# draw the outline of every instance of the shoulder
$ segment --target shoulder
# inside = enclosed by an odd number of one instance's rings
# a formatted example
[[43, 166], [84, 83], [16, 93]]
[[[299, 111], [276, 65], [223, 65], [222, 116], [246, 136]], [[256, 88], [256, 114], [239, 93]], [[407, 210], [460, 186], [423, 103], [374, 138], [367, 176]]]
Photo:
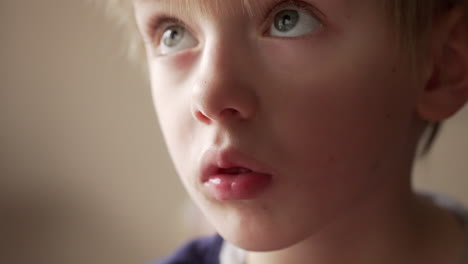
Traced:
[[447, 196], [439, 194], [427, 194], [426, 192], [425, 196], [432, 200], [435, 204], [452, 212], [457, 216], [464, 226], [468, 229], [468, 211], [467, 207], [463, 204]]
[[193, 240], [187, 243], [181, 247], [170, 257], [160, 261], [159, 261], [154, 264], [188, 264], [192, 263], [207, 264], [219, 264], [219, 257], [223, 242], [223, 239], [218, 235], [213, 235], [215, 236], [205, 237]]
[[444, 208], [452, 212], [460, 221], [465, 233], [465, 255], [464, 264], [468, 264], [468, 210], [466, 206], [460, 203], [453, 199], [441, 194], [436, 194], [424, 193], [423, 196], [424, 196], [440, 207]]
[[425, 192], [418, 193], [423, 197], [431, 201], [436, 205], [447, 210], [452, 212], [460, 221], [468, 235], [468, 211], [467, 207], [463, 204], [445, 195]]

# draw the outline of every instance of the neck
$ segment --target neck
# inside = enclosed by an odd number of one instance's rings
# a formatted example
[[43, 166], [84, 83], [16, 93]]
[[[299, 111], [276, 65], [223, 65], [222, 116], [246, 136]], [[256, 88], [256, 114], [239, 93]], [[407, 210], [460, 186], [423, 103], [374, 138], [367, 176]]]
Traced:
[[445, 228], [439, 228], [443, 225], [453, 225], [453, 219], [449, 218], [447, 213], [441, 213], [441, 210], [437, 210], [412, 193], [409, 181], [404, 188], [399, 188], [400, 192], [395, 192], [395, 185], [384, 190], [376, 190], [374, 194], [365, 197], [359, 204], [345, 212], [322, 230], [294, 246], [279, 251], [269, 252], [250, 252], [247, 259], [249, 264], [304, 263], [348, 264], [387, 263], [449, 263], [444, 261], [440, 262], [430, 262], [434, 259], [425, 262], [421, 262], [422, 251], [435, 248], [428, 244], [428, 233], [432, 235], [439, 230], [441, 234], [445, 232]]

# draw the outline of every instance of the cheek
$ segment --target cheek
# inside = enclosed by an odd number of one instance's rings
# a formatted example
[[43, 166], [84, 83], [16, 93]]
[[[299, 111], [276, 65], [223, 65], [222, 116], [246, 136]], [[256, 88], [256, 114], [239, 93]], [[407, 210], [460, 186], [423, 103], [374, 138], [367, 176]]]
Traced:
[[393, 145], [402, 143], [406, 138], [413, 112], [412, 97], [409, 85], [405, 81], [405, 70], [399, 70], [395, 67], [400, 63], [392, 56], [386, 55], [384, 47], [378, 49], [349, 45], [356, 48], [343, 48], [327, 46], [318, 44], [315, 48], [297, 46], [295, 51], [277, 46], [268, 51], [283, 55], [281, 60], [271, 57], [267, 65], [276, 65], [268, 69], [268, 76], [274, 76], [269, 85], [268, 95], [262, 96], [269, 101], [265, 103], [273, 113], [275, 122], [271, 122], [274, 140], [282, 141], [283, 149], [278, 153], [284, 153], [284, 157], [294, 157], [294, 162], [310, 163], [314, 159], [316, 163], [325, 164], [339, 160], [356, 161], [361, 158], [364, 166], [372, 166], [374, 157], [379, 157]]
[[179, 175], [183, 175], [181, 172], [186, 170], [183, 165], [187, 158], [190, 153], [188, 150], [192, 140], [194, 127], [191, 114], [189, 97], [185, 95], [186, 91], [181, 88], [184, 84], [178, 81], [178, 75], [174, 70], [174, 73], [161, 71], [156, 67], [151, 68], [151, 81], [153, 102], [158, 118], [161, 129], [168, 149]]

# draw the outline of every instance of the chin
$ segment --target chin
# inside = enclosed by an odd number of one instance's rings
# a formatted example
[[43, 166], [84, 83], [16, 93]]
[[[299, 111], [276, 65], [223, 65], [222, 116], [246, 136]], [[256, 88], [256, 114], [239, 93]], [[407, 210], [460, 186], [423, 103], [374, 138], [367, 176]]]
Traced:
[[238, 247], [248, 251], [262, 252], [282, 250], [295, 245], [306, 239], [308, 233], [304, 230], [300, 230], [299, 226], [290, 226], [291, 222], [283, 225], [274, 224], [270, 221], [266, 222], [258, 219], [250, 219], [249, 223], [244, 221], [233, 223], [227, 223], [225, 222], [221, 225], [215, 226], [221, 236], [226, 240]]
[[[285, 207], [278, 203], [271, 204], [270, 202], [261, 200], [239, 202], [235, 201], [231, 202], [214, 202], [210, 200], [204, 200], [200, 199], [198, 204], [207, 219], [211, 223], [214, 228], [225, 240], [238, 247], [248, 251], [260, 252], [275, 251], [285, 249], [294, 246], [308, 238], [314, 231], [319, 223], [312, 218], [301, 210], [292, 210], [292, 212], [286, 212], [277, 209]], [[291, 218], [291, 214], [296, 217]]]
[[291, 247], [295, 245], [305, 238], [300, 238], [284, 237], [280, 235], [271, 233], [265, 234], [258, 234], [257, 231], [255, 235], [249, 234], [241, 234], [242, 232], [235, 234], [221, 234], [224, 238], [226, 240], [238, 247], [248, 251], [259, 252], [263, 252], [276, 251], [284, 249]]

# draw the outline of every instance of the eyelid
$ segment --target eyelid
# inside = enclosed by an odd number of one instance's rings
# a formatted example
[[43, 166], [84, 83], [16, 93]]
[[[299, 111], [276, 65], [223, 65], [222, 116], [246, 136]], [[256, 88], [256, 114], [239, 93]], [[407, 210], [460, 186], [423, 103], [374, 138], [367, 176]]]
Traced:
[[325, 15], [317, 8], [313, 5], [304, 1], [298, 0], [285, 0], [280, 2], [276, 1], [272, 3], [272, 4], [267, 10], [264, 16], [264, 20], [263, 31], [264, 35], [268, 31], [272, 21], [274, 21], [274, 16], [280, 11], [287, 7], [291, 7], [292, 6], [298, 9], [303, 10], [310, 13], [317, 18], [320, 23], [325, 27], [327, 23], [326, 22]]
[[156, 42], [159, 43], [165, 30], [170, 26], [174, 25], [178, 25], [183, 27], [188, 31], [190, 32], [185, 23], [179, 19], [175, 17], [164, 15], [160, 15], [162, 16], [153, 16], [148, 23], [146, 31], [152, 42]]

